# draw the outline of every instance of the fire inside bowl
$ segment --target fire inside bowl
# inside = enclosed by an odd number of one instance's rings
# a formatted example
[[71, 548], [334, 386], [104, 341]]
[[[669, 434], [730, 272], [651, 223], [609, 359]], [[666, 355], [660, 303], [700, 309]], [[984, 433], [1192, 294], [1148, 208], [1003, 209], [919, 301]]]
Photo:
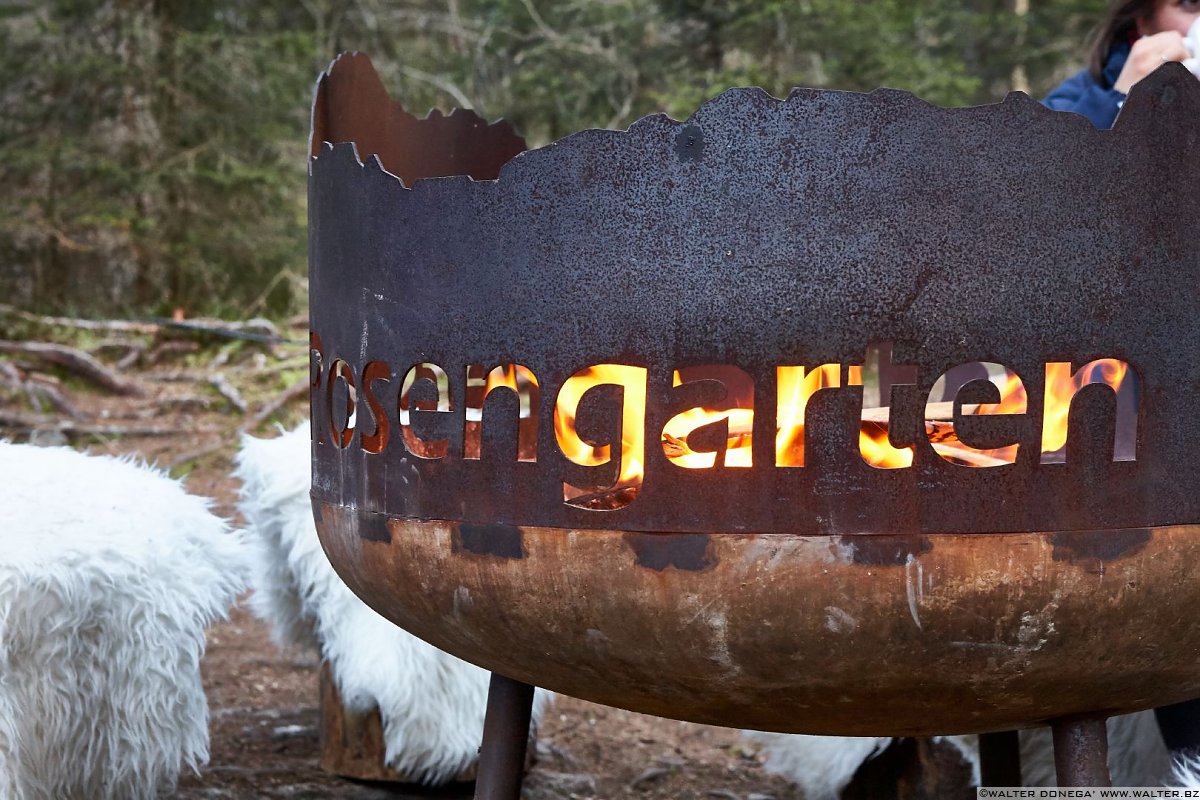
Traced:
[[1200, 592], [1191, 570], [1200, 558], [1200, 416], [1193, 407], [1200, 379], [1200, 224], [1189, 203], [1200, 180], [1196, 126], [1200, 86], [1174, 64], [1138, 84], [1112, 132], [1014, 95], [997, 106], [941, 110], [902, 92], [797, 91], [781, 102], [756, 89], [726, 91], [683, 122], [648, 116], [624, 131], [586, 131], [529, 153], [509, 127], [462, 112], [417, 119], [390, 101], [365, 56], [342, 56], [318, 84], [309, 174], [314, 511], [323, 544], [339, 575], [379, 613], [441, 648], [506, 676], [614, 706], [715, 724], [812, 733], [895, 736], [995, 730], [1088, 712], [1117, 712], [1165, 704], [1200, 693], [1200, 628], [1190, 623]]

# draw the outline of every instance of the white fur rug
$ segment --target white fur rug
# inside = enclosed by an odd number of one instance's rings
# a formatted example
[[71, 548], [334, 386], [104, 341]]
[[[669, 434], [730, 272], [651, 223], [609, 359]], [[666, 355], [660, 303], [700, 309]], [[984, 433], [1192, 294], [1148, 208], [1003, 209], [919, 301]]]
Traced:
[[42, 448], [0, 443], [0, 482], [5, 500], [0, 538], [0, 797], [20, 800], [72, 798], [148, 798], [173, 789], [182, 765], [195, 769], [208, 760], [208, 711], [199, 671], [206, 625], [223, 616], [246, 584], [243, 543], [222, 520], [209, 513], [206, 500], [189, 495], [167, 475], [129, 460], [86, 456], [66, 448]]
[[[745, 735], [760, 746], [767, 770], [791, 780], [803, 790], [806, 800], [835, 800], [865, 762], [885, 749], [891, 743], [891, 738], [873, 738], [810, 736], [747, 731]], [[1108, 722], [1110, 766], [1114, 786], [1183, 786], [1192, 776], [1185, 765], [1174, 772], [1152, 711], [1111, 718]], [[1021, 731], [1022, 779], [1026, 787], [1051, 787], [1056, 785], [1052, 741], [1049, 727]], [[978, 739], [974, 736], [944, 737], [960, 751], [974, 772], [973, 781], [979, 783]], [[1191, 768], [1200, 776], [1200, 761]]]
[[[250, 526], [253, 540], [252, 581], [255, 591], [250, 604], [257, 614], [269, 623], [279, 643], [316, 646], [329, 664], [346, 707], [356, 711], [381, 710], [388, 766], [430, 784], [444, 783], [474, 763], [480, 743], [490, 673], [437, 649], [388, 622], [358, 599], [334, 572], [319, 544], [310, 505], [311, 456], [308, 426], [304, 424], [271, 440], [244, 437], [235, 472], [243, 484], [241, 509]], [[548, 695], [539, 691], [535, 698], [534, 723], [539, 719]]]

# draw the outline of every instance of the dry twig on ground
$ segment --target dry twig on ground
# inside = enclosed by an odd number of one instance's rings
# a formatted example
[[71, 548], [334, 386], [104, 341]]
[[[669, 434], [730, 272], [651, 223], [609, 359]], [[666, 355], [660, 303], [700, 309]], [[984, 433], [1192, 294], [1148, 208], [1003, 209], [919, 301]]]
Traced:
[[240, 427], [240, 432], [250, 432], [254, 430], [271, 416], [291, 402], [307, 395], [309, 388], [308, 382], [302, 380], [288, 387], [262, 406], [259, 410], [244, 422]]
[[48, 326], [72, 328], [86, 330], [142, 334], [154, 334], [161, 330], [160, 326], [153, 323], [137, 322], [122, 320], [91, 320], [40, 315], [21, 310], [7, 304], [0, 304], [0, 315], [10, 316], [24, 321]]
[[249, 408], [237, 388], [230, 383], [221, 372], [214, 372], [208, 376], [207, 382], [238, 411], [244, 414]]
[[213, 428], [198, 428], [173, 426], [99, 424], [70, 421], [48, 416], [28, 414], [0, 409], [0, 427], [9, 428], [25, 434], [55, 432], [68, 435], [123, 436], [162, 436], [189, 435], [214, 432]]
[[139, 396], [144, 395], [144, 389], [135, 381], [126, 378], [106, 366], [84, 351], [63, 345], [44, 342], [20, 342], [0, 340], [0, 352], [30, 357], [56, 364], [114, 393], [122, 395]]

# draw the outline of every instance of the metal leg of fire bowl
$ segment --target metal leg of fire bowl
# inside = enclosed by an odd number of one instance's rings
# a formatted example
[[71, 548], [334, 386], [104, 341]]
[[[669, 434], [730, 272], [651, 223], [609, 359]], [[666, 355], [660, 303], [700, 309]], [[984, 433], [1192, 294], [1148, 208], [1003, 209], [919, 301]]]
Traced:
[[513, 680], [493, 672], [491, 676], [476, 783], [475, 800], [519, 800], [523, 779], [534, 691], [533, 686]]
[[1105, 719], [1072, 719], [1054, 721], [1052, 725], [1057, 782], [1060, 787], [1096, 786], [1101, 787], [1112, 786], [1108, 765], [1108, 749], [1106, 723]]
[[980, 734], [979, 742], [981, 785], [991, 787], [1016, 787], [1022, 785], [1020, 746], [1018, 731], [1004, 731], [994, 733]]

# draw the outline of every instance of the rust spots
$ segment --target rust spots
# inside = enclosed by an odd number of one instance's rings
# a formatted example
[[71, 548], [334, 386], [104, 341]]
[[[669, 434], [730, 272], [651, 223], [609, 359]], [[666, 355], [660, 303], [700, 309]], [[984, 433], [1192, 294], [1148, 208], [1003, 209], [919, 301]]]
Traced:
[[905, 566], [910, 556], [924, 554], [932, 551], [932, 544], [928, 537], [923, 535], [856, 535], [841, 537], [841, 544], [851, 546], [853, 564], [872, 566]]
[[357, 515], [358, 521], [358, 534], [360, 538], [372, 541], [391, 543], [392, 539], [390, 530], [387, 524], [388, 516], [381, 514], [368, 512]]
[[713, 567], [718, 562], [711, 552], [711, 535], [704, 534], [634, 533], [629, 531], [623, 535], [625, 540], [634, 551], [638, 565], [660, 572], [670, 567], [686, 571], [699, 572]]
[[332, 530], [347, 530], [350, 534], [366, 540], [391, 543], [392, 539], [390, 530], [387, 524], [387, 515], [359, 510], [321, 501], [313, 497], [311, 504], [315, 523], [319, 531], [323, 531], [327, 521]]
[[1089, 531], [1070, 531], [1058, 532], [1051, 535], [1050, 541], [1053, 546], [1052, 557], [1055, 561], [1064, 561], [1074, 564], [1091, 567], [1132, 555], [1142, 548], [1152, 537], [1150, 530], [1143, 528], [1136, 529]]
[[495, 557], [505, 559], [522, 559], [527, 555], [524, 548], [522, 531], [519, 527], [505, 524], [478, 524], [460, 523], [455, 528], [452, 535], [452, 552]]

